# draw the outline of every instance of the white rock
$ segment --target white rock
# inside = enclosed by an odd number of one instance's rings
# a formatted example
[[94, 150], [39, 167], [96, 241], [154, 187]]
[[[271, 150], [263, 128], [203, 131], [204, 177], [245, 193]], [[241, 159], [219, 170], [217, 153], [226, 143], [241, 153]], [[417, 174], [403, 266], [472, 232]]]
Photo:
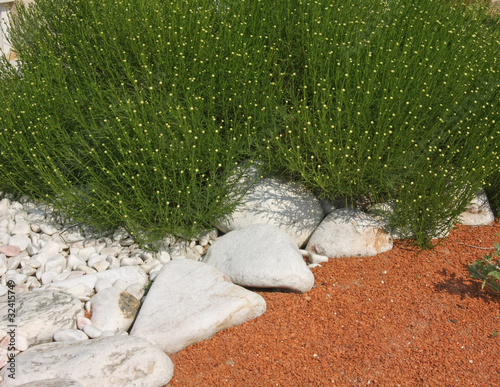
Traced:
[[[16, 332], [26, 337], [30, 345], [34, 345], [51, 341], [55, 331], [64, 328], [76, 328], [75, 316], [83, 313], [82, 304], [78, 299], [65, 292], [58, 290], [34, 290], [16, 295]], [[9, 330], [8, 311], [8, 303], [5, 297], [0, 300], [0, 329]]]
[[14, 227], [12, 228], [11, 233], [12, 235], [19, 234], [24, 234], [28, 235], [30, 233], [31, 229], [30, 224], [26, 221], [19, 221], [17, 222], [16, 222]]
[[0, 245], [6, 246], [9, 245], [10, 235], [8, 233], [4, 232], [0, 232]]
[[159, 265], [161, 265], [161, 263], [155, 259], [151, 258], [149, 259], [148, 259], [139, 267], [143, 270], [148, 274], [153, 268]]
[[[87, 297], [89, 297], [94, 293], [93, 288], [90, 288], [83, 283], [79, 283], [69, 288], [64, 290], [67, 292], [80, 299]], [[57, 286], [53, 284], [55, 288]]]
[[81, 265], [85, 265], [85, 261], [84, 261], [76, 256], [77, 255], [70, 254], [67, 259], [67, 267], [69, 267], [73, 270], [76, 270], [77, 266]]
[[107, 257], [107, 256], [95, 253], [90, 255], [89, 258], [87, 262], [87, 264], [89, 267], [93, 267], [95, 263], [103, 261], [106, 261]]
[[58, 271], [54, 270], [50, 270], [45, 272], [41, 275], [41, 280], [42, 284], [46, 285], [51, 284], [53, 280], [59, 273]]
[[61, 273], [57, 275], [53, 278], [52, 282], [58, 282], [66, 279], [70, 276], [71, 272], [70, 270], [66, 269], [64, 269]]
[[53, 224], [45, 223], [41, 223], [40, 226], [41, 231], [45, 234], [51, 236], [58, 232], [58, 230]]
[[140, 284], [134, 284], [132, 285], [131, 285], [126, 288], [126, 292], [130, 293], [132, 295], [139, 300], [141, 300], [144, 295], [145, 291], [144, 286], [143, 286]]
[[128, 330], [134, 320], [140, 305], [140, 301], [129, 293], [113, 287], [102, 290], [91, 298], [92, 308], [92, 313], [91, 317], [92, 325], [102, 330]]
[[33, 243], [29, 243], [26, 249], [26, 250], [30, 256], [31, 256], [35, 255], [39, 253], [39, 249], [37, 245]]
[[101, 338], [104, 337], [110, 337], [115, 335], [115, 332], [110, 330], [106, 330], [102, 332]]
[[376, 221], [373, 217], [361, 211], [353, 209], [339, 209], [331, 212], [318, 227], [311, 237], [307, 245], [306, 250], [313, 253], [329, 257], [372, 256], [392, 249], [393, 243], [392, 237], [382, 229], [380, 223]]
[[83, 330], [83, 327], [86, 325], [92, 325], [91, 320], [87, 318], [82, 316], [78, 316], [76, 320], [77, 326], [78, 329]]
[[459, 223], [464, 225], [473, 226], [477, 226], [490, 225], [494, 222], [495, 218], [490, 206], [486, 193], [481, 189], [467, 207], [465, 211], [459, 216]]
[[82, 271], [86, 273], [87, 274], [92, 274], [97, 273], [97, 270], [96, 270], [85, 265], [79, 265], [75, 268], [79, 271]]
[[60, 329], [54, 333], [53, 340], [57, 342], [75, 341], [82, 340], [88, 340], [89, 338], [86, 333], [81, 330], [73, 329]]
[[6, 274], [6, 281], [7, 283], [11, 281], [12, 281], [17, 285], [23, 284], [27, 279], [27, 275], [18, 273], [14, 274]]
[[31, 240], [27, 234], [16, 234], [12, 236], [11, 235], [9, 242], [10, 245], [18, 246], [21, 251], [27, 250], [26, 249], [31, 242]]
[[73, 243], [83, 241], [84, 239], [83, 235], [80, 233], [76, 231], [66, 231], [60, 234], [60, 235], [63, 240], [67, 243]]
[[[221, 221], [215, 226], [225, 233], [254, 224], [266, 223], [281, 229], [291, 236], [299, 248], [302, 246], [325, 216], [319, 200], [312, 194], [297, 184], [273, 178], [255, 179], [255, 185], [249, 189], [242, 199], [241, 204], [237, 206], [229, 221]], [[249, 180], [242, 179], [239, 183], [246, 187]]]
[[41, 283], [34, 277], [28, 277], [25, 283], [25, 285], [27, 285], [30, 291], [31, 290], [36, 289], [40, 287], [41, 287]]
[[116, 257], [122, 251], [122, 247], [120, 246], [112, 246], [108, 247], [105, 247], [98, 253], [107, 257], [109, 255]]
[[97, 280], [95, 285], [95, 289], [97, 293], [105, 289], [110, 288], [114, 285], [109, 280], [105, 278], [102, 278]]
[[79, 251], [77, 257], [85, 261], [87, 261], [92, 253], [96, 253], [95, 247], [91, 246], [83, 248]]
[[146, 339], [168, 353], [175, 353], [190, 345], [207, 339], [222, 330], [245, 322], [261, 315], [266, 309], [265, 300], [259, 295], [233, 284], [226, 276], [210, 265], [191, 260], [176, 260], [165, 264], [153, 283], [136, 319], [130, 335], [142, 337]]
[[[20, 269], [20, 273], [25, 275], [27, 276], [31, 276], [35, 275], [36, 271], [36, 269], [28, 265], [25, 266]], [[1, 263], [0, 265], [0, 273], [1, 271]]]
[[93, 266], [97, 271], [98, 272], [102, 272], [106, 270], [107, 270], [110, 265], [111, 264], [107, 261], [98, 261], [100, 262], [96, 262]]
[[45, 253], [49, 256], [47, 257], [52, 257], [58, 255], [61, 250], [61, 244], [60, 246], [57, 242], [49, 241], [40, 249], [40, 255], [41, 253]]
[[0, 262], [0, 276], [4, 275], [7, 271], [8, 270], [7, 265], [5, 262], [1, 261]]
[[113, 287], [121, 291], [124, 291], [128, 286], [126, 282], [120, 279], [118, 279], [113, 283]]
[[36, 233], [40, 233], [41, 231], [40, 224], [38, 223], [30, 223], [30, 227], [32, 231]]
[[8, 378], [9, 372], [6, 367], [1, 370], [0, 374], [4, 379], [3, 386], [8, 387], [44, 379], [59, 378], [67, 378], [75, 380], [85, 387], [105, 386], [150, 387], [161, 387], [167, 384], [173, 376], [173, 364], [167, 355], [147, 341], [137, 337], [123, 336], [114, 336], [90, 340], [49, 343], [30, 348], [16, 357], [16, 380]]
[[90, 325], [84, 325], [83, 328], [83, 330], [88, 337], [92, 339], [95, 339], [101, 337], [102, 333], [102, 330], [94, 326]]
[[44, 379], [22, 384], [22, 385], [18, 387], [83, 387], [80, 383], [72, 379], [64, 378], [52, 378], [48, 379]]
[[50, 271], [48, 270], [53, 270], [58, 271], [58, 273], [62, 272], [66, 267], [66, 265], [67, 261], [65, 256], [63, 255], [57, 255], [49, 258], [45, 264], [45, 270]]
[[15, 349], [21, 351], [25, 351], [28, 349], [29, 345], [29, 343], [26, 337], [20, 334], [16, 334], [15, 343]]
[[232, 282], [242, 286], [260, 288], [282, 288], [300, 292], [310, 291], [314, 284], [314, 276], [307, 266], [295, 242], [287, 233], [269, 224], [255, 224], [229, 233], [220, 238], [208, 249], [204, 262], [215, 267], [230, 278]]

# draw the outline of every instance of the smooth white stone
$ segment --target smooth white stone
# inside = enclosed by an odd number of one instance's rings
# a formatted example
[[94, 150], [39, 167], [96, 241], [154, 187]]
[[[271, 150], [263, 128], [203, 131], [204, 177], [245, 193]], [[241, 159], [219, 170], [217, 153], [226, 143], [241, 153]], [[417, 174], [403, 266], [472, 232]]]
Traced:
[[148, 281], [148, 277], [139, 267], [121, 267], [123, 268], [111, 269], [98, 273], [96, 272], [88, 274], [75, 278], [67, 279], [51, 285], [51, 286], [63, 289], [67, 289], [80, 283], [84, 283], [88, 288], [94, 289], [97, 280], [104, 277], [113, 283], [119, 279], [125, 282], [125, 286], [123, 289], [135, 283], [141, 283], [144, 287]]
[[314, 276], [307, 266], [294, 240], [282, 230], [269, 224], [254, 224], [229, 233], [220, 238], [208, 249], [204, 262], [215, 267], [230, 278], [233, 283], [243, 286], [258, 288], [275, 288], [288, 289], [299, 292], [308, 292], [314, 285]]
[[83, 271], [87, 274], [93, 274], [98, 272], [96, 270], [85, 265], [79, 265], [75, 268], [79, 271]]
[[87, 274], [83, 271], [71, 271], [68, 277], [66, 278], [69, 279], [70, 279], [82, 276], [82, 275]]
[[24, 234], [28, 235], [30, 233], [31, 229], [30, 225], [28, 222], [24, 221], [20, 221], [16, 222], [14, 227], [12, 228], [11, 233], [12, 235], [19, 234]]
[[61, 232], [60, 236], [66, 244], [67, 243], [73, 243], [83, 241], [84, 239], [83, 235], [82, 234], [76, 231], [66, 231], [62, 233]]
[[20, 264], [21, 259], [24, 258], [20, 255], [17, 255], [17, 256], [9, 258], [7, 258], [7, 269], [9, 270], [13, 270], [18, 268]]
[[31, 230], [36, 233], [40, 233], [41, 232], [41, 228], [39, 223], [31, 223], [30, 226]]
[[127, 287], [126, 292], [130, 293], [132, 295], [139, 300], [141, 300], [145, 293], [145, 290], [143, 286], [140, 285], [142, 284], [134, 284]]
[[167, 385], [173, 375], [173, 364], [169, 357], [158, 348], [142, 338], [124, 336], [114, 336], [90, 340], [49, 343], [30, 348], [16, 357], [16, 380], [8, 378], [9, 371], [4, 367], [0, 373], [4, 379], [3, 386], [8, 387], [21, 385], [25, 383], [54, 378], [66, 378], [75, 380], [85, 387], [103, 386], [148, 387], [161, 387]]
[[42, 242], [43, 241], [46, 245], [49, 242], [53, 242], [52, 237], [52, 236], [45, 234], [42, 233], [40, 237], [40, 240], [38, 241]]
[[100, 251], [104, 248], [106, 247], [106, 243], [99, 243], [95, 245], [95, 251], [100, 254]]
[[103, 255], [107, 257], [109, 255], [116, 257], [122, 250], [121, 246], [112, 246], [108, 247], [104, 247], [99, 253], [99, 254]]
[[[44, 252], [40, 252], [40, 253], [31, 257], [32, 260], [35, 260], [40, 263], [40, 266], [43, 266], [47, 262], [50, 257], [48, 253]], [[31, 266], [34, 267], [36, 266]], [[57, 255], [56, 253], [55, 255]]]
[[82, 330], [85, 325], [90, 325], [92, 324], [90, 319], [87, 318], [82, 316], [78, 316], [76, 321], [78, 329]]
[[17, 274], [13, 274], [7, 275], [6, 273], [6, 282], [13, 281], [17, 285], [23, 284], [27, 279], [27, 275], [18, 273]]
[[[63, 328], [76, 328], [76, 324], [75, 317], [79, 314], [83, 314], [82, 304], [77, 298], [59, 290], [40, 290], [38, 289], [16, 295], [16, 332], [26, 337], [31, 346], [46, 342], [52, 341], [54, 332]], [[7, 297], [0, 299], [0, 329], [9, 331], [8, 311], [8, 307]]]
[[[31, 276], [35, 275], [36, 271], [36, 269], [32, 267], [28, 266], [24, 266], [26, 267], [22, 267], [20, 271], [20, 274], [23, 274], [27, 276]], [[1, 271], [1, 263], [0, 265], [0, 273]]]
[[30, 256], [31, 256], [35, 255], [39, 253], [39, 249], [37, 245], [32, 243], [29, 243], [26, 249], [26, 250]]
[[157, 276], [161, 270], [163, 266], [158, 266], [154, 268], [149, 272], [149, 277], [151, 281], [154, 281]]
[[72, 255], [77, 256], [79, 252], [83, 247], [76, 247], [76, 244], [73, 244], [69, 249], [69, 255]]
[[22, 252], [23, 251], [26, 250], [31, 241], [31, 240], [27, 234], [16, 234], [12, 236], [11, 235], [9, 242], [10, 245], [18, 246]]
[[92, 305], [90, 300], [86, 302], [85, 303], [85, 311], [88, 313], [90, 313], [92, 309]]
[[35, 276], [37, 280], [41, 280], [41, 278], [44, 272], [44, 268], [42, 266], [38, 268], [35, 274]]
[[36, 289], [40, 287], [41, 287], [41, 283], [34, 277], [28, 277], [28, 278], [25, 283], [25, 285], [27, 285], [30, 291], [31, 290]]
[[77, 270], [75, 269], [80, 265], [85, 265], [85, 261], [72, 254], [70, 254], [67, 259], [67, 267], [69, 267], [73, 270]]
[[101, 278], [96, 281], [95, 287], [95, 291], [98, 293], [103, 290], [109, 288], [113, 287], [113, 284], [109, 280], [105, 278]]
[[162, 264], [160, 262], [152, 258], [150, 258], [140, 266], [141, 269], [145, 271], [146, 275], [147, 274], [155, 267]]
[[53, 243], [54, 242], [60, 244], [61, 250], [65, 250], [69, 249], [69, 245], [61, 238], [60, 234], [57, 233], [52, 236]]
[[62, 255], [57, 255], [48, 259], [46, 263], [45, 264], [45, 269], [46, 271], [53, 270], [57, 270], [59, 273], [66, 268], [66, 264], [67, 262], [66, 257]]
[[66, 378], [52, 378], [48, 379], [44, 379], [22, 384], [23, 385], [19, 387], [82, 387], [82, 384], [72, 379]]
[[124, 291], [127, 287], [127, 285], [123, 280], [119, 279], [113, 283], [113, 287], [121, 291]]
[[108, 257], [103, 255], [97, 254], [90, 256], [87, 262], [88, 267], [92, 267], [98, 262], [106, 261], [107, 258]]
[[482, 188], [472, 200], [469, 204], [466, 209], [459, 217], [459, 223], [464, 225], [475, 226], [491, 225], [494, 221], [495, 217], [492, 211], [486, 194]]
[[121, 246], [122, 246], [126, 247], [131, 246], [135, 243], [134, 239], [130, 238], [126, 239], [125, 239], [120, 242]]
[[134, 320], [140, 305], [140, 301], [129, 293], [113, 287], [102, 290], [91, 298], [92, 308], [92, 313], [91, 317], [92, 325], [102, 330], [128, 330]]
[[16, 334], [15, 343], [15, 348], [20, 351], [25, 351], [28, 349], [29, 345], [29, 343], [26, 337], [20, 334]]
[[120, 268], [120, 261], [119, 259], [112, 256], [108, 256], [106, 260], [110, 264], [108, 269]]
[[88, 247], [86, 247], [82, 249], [78, 252], [78, 258], [83, 259], [81, 260], [87, 261], [92, 253], [97, 253], [94, 247], [92, 246]]
[[50, 240], [40, 249], [40, 254], [38, 255], [41, 255], [41, 253], [45, 253], [50, 257], [52, 257], [58, 255], [61, 250], [61, 245], [54, 241]]
[[43, 285], [47, 285], [52, 283], [53, 279], [59, 274], [59, 272], [55, 270], [45, 271], [41, 276], [41, 281]]
[[79, 298], [90, 297], [94, 292], [93, 288], [89, 288], [89, 287], [82, 283], [80, 283], [68, 289], [65, 291]]
[[319, 264], [325, 262], [327, 262], [329, 258], [326, 256], [321, 255], [311, 252], [309, 258], [309, 262], [312, 264]]
[[52, 282], [55, 282], [62, 281], [68, 278], [71, 273], [71, 271], [69, 271], [63, 270], [60, 274], [56, 275], [53, 279]]
[[115, 332], [110, 330], [106, 330], [102, 332], [101, 338], [104, 337], [110, 337], [115, 335]]
[[4, 275], [7, 271], [8, 270], [7, 265], [5, 262], [1, 261], [0, 262], [0, 276]]
[[51, 236], [58, 232], [58, 230], [53, 224], [45, 223], [41, 223], [40, 226], [42, 232], [47, 235]]
[[126, 257], [120, 260], [120, 266], [136, 266], [144, 262], [138, 258]]
[[83, 331], [86, 333], [89, 338], [94, 339], [101, 337], [102, 333], [102, 330], [92, 325], [84, 325], [83, 327]]
[[177, 260], [165, 264], [150, 288], [131, 331], [131, 335], [144, 338], [168, 353], [175, 353], [192, 344], [208, 339], [221, 330], [240, 324], [259, 316], [266, 310], [265, 300], [259, 295], [234, 284], [223, 274], [213, 267], [200, 262], [189, 260]]
[[88, 340], [89, 338], [86, 334], [86, 333], [80, 330], [74, 329], [60, 329], [54, 333], [53, 340], [57, 342], [75, 341], [84, 340]]
[[165, 250], [160, 250], [156, 255], [156, 259], [162, 264], [164, 264], [170, 261], [171, 259], [170, 254]]
[[4, 232], [0, 232], [0, 247], [1, 245], [5, 246], [9, 245], [10, 235], [8, 233]]

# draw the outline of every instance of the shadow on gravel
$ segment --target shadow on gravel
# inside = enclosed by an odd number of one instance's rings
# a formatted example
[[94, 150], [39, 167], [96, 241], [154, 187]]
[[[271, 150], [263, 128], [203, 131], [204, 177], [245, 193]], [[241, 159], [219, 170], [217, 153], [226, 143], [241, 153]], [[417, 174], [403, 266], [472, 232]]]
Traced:
[[471, 278], [458, 277], [456, 273], [450, 273], [447, 269], [443, 269], [439, 272], [444, 278], [443, 280], [434, 284], [434, 290], [441, 292], [445, 291], [451, 294], [460, 296], [460, 299], [470, 298], [481, 299], [487, 302], [492, 302], [500, 304], [500, 294], [494, 294], [485, 289], [481, 289], [482, 281]]

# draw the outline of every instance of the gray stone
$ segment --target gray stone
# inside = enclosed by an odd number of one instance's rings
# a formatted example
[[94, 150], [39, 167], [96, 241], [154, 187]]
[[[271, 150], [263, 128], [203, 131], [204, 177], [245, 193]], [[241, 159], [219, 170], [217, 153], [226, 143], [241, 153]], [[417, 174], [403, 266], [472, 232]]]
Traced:
[[212, 266], [194, 260], [174, 260], [164, 265], [151, 287], [132, 328], [131, 335], [145, 338], [165, 351], [170, 354], [175, 353], [192, 344], [208, 339], [216, 333], [229, 327], [241, 324], [262, 314], [266, 309], [265, 300], [259, 295], [234, 284], [223, 274]]
[[[17, 333], [21, 334], [27, 338], [30, 345], [34, 345], [52, 341], [53, 333], [60, 329], [67, 328], [76, 328], [76, 315], [83, 315], [82, 303], [75, 297], [65, 292], [58, 290], [38, 290], [22, 293], [16, 296], [16, 317]], [[7, 326], [10, 324], [8, 318], [8, 303], [5, 297], [0, 302], [0, 329], [7, 330]]]
[[78, 382], [84, 387], [107, 386], [148, 387], [161, 387], [167, 384], [173, 376], [173, 363], [167, 355], [147, 341], [138, 337], [122, 336], [113, 336], [98, 339], [81, 341], [48, 343], [33, 347], [19, 354], [16, 358], [16, 379], [7, 378], [9, 372], [5, 366], [0, 372], [4, 379], [3, 386], [8, 387], [39, 380], [57, 378], [69, 378]]
[[329, 257], [372, 256], [385, 251], [392, 249], [393, 243], [392, 237], [382, 229], [382, 227], [378, 221], [369, 215], [359, 210], [345, 208], [332, 211], [317, 228], [311, 237], [307, 245], [306, 250], [313, 253]]
[[292, 238], [283, 231], [268, 224], [255, 224], [229, 233], [215, 241], [208, 250], [203, 262], [215, 267], [230, 278], [232, 282], [242, 286], [260, 288], [281, 288], [301, 292], [309, 291], [314, 286], [314, 276], [307, 266], [300, 251]]

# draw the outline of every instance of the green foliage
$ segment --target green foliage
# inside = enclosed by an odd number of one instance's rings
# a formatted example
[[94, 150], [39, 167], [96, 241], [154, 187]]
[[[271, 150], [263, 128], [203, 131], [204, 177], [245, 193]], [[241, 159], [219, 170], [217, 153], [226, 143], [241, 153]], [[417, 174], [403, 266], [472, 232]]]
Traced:
[[166, 233], [185, 236], [196, 234], [232, 212], [240, 194], [231, 175], [243, 161], [260, 159], [267, 173], [283, 175], [300, 182], [324, 198], [344, 197], [354, 202], [367, 197], [371, 204], [389, 200], [394, 211], [386, 214], [388, 225], [425, 248], [432, 237], [447, 231], [481, 185], [499, 167], [498, 140], [500, 81], [498, 23], [492, 23], [484, 8], [460, 6], [449, 0], [351, 0], [347, 1], [183, 0], [161, 1], [117, 0], [38, 0], [34, 6], [20, 7], [13, 21], [12, 44], [19, 57], [17, 72], [4, 60], [0, 65], [0, 97], [5, 108], [0, 118], [0, 190], [45, 201], [74, 219], [100, 230], [123, 226], [135, 236], [153, 240]]
[[[473, 262], [467, 266], [472, 278], [482, 280], [482, 290], [487, 285], [489, 290], [490, 290], [494, 293], [500, 292], [500, 243], [494, 242], [495, 250], [496, 251], [482, 257], [484, 259]], [[500, 233], [496, 235], [500, 237]], [[493, 336], [497, 335], [495, 332]]]
[[454, 6], [455, 2], [425, 0], [416, 2], [396, 0], [393, 1], [297, 2], [287, 22], [294, 25], [293, 54], [297, 59], [296, 72], [292, 74], [287, 104], [273, 133], [265, 142], [270, 169], [299, 180], [321, 196], [329, 198], [346, 197], [355, 202], [362, 196], [375, 203], [384, 200], [391, 202], [394, 211], [385, 215], [390, 228], [400, 230], [404, 237], [413, 237], [420, 246], [429, 246], [431, 238], [449, 230], [479, 187], [493, 171], [498, 170], [500, 74], [498, 70], [500, 50], [498, 24], [490, 23], [484, 7]]

